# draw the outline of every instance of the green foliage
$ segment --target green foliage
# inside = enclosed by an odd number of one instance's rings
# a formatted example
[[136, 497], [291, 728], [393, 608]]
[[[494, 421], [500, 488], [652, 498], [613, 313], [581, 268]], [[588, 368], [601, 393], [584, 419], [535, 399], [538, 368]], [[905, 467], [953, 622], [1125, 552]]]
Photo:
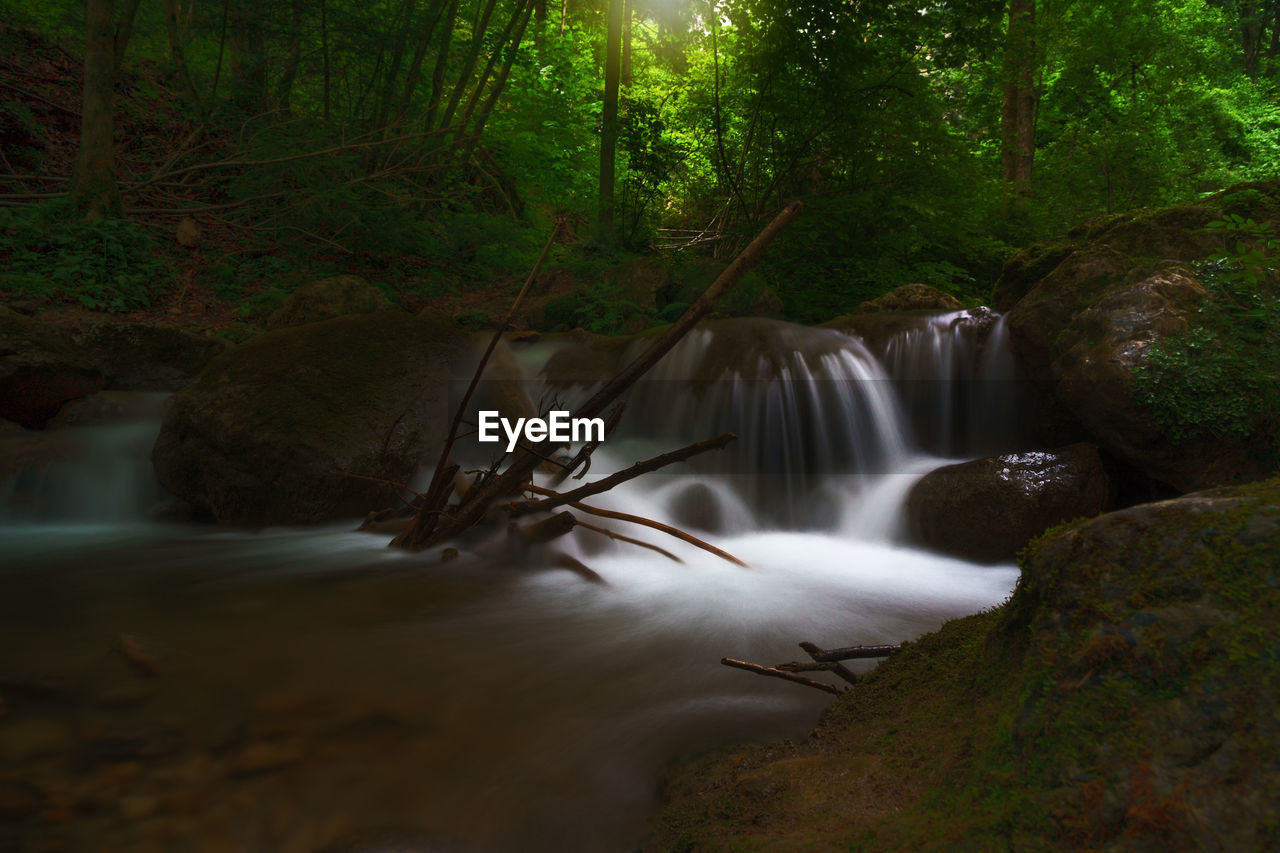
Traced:
[[[1184, 334], [1163, 339], [1154, 344], [1145, 365], [1135, 372], [1135, 395], [1174, 440], [1206, 436], [1237, 438], [1276, 434], [1280, 427], [1280, 289], [1280, 240], [1269, 223], [1259, 223], [1238, 214], [1230, 214], [1208, 226], [1223, 233], [1227, 245], [1210, 260], [1197, 266], [1199, 275], [1211, 296], [1197, 314], [1195, 325]], [[1280, 452], [1280, 443], [1271, 449]]]
[[579, 288], [572, 293], [551, 300], [544, 309], [548, 328], [555, 330], [568, 330], [579, 328], [601, 334], [614, 335], [637, 330], [628, 326], [636, 316], [643, 318], [643, 326], [651, 325], [653, 318], [641, 307], [623, 298], [617, 285], [601, 284]]
[[157, 294], [167, 287], [170, 273], [165, 263], [158, 258], [156, 242], [140, 225], [120, 220], [81, 221], [70, 217], [60, 205], [51, 205], [39, 208], [23, 209], [0, 208], [0, 289], [13, 296], [49, 303], [74, 303], [92, 309], [115, 312], [149, 307]]

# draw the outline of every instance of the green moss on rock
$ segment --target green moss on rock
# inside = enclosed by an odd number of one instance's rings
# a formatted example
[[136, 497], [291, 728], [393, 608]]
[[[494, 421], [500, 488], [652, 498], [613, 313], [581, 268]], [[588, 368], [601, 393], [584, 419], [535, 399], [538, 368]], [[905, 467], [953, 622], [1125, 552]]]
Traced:
[[1041, 537], [1023, 556], [1023, 578], [1008, 605], [953, 623], [904, 647], [834, 703], [806, 743], [751, 748], [678, 768], [667, 787], [668, 802], [656, 825], [649, 849], [1068, 850], [1107, 849], [1275, 849], [1280, 840], [1280, 722], [1273, 711], [1280, 694], [1280, 569], [1280, 478], [1247, 486], [1210, 491], [1065, 524]]

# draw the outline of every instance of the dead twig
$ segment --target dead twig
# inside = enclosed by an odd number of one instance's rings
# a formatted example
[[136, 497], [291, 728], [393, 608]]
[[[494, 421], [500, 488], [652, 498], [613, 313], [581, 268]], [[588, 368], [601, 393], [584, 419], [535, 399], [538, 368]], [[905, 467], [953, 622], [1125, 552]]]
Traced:
[[535, 512], [548, 511], [557, 506], [574, 503], [609, 490], [639, 476], [688, 459], [708, 451], [720, 449], [737, 439], [734, 433], [725, 433], [714, 438], [706, 440], [642, 461], [614, 474], [565, 493], [552, 492], [545, 499], [512, 505], [507, 511], [513, 518]]
[[722, 665], [745, 670], [756, 674], [778, 678], [840, 696], [843, 691], [832, 685], [812, 680], [778, 668], [768, 667], [745, 661], [725, 657], [720, 660]]

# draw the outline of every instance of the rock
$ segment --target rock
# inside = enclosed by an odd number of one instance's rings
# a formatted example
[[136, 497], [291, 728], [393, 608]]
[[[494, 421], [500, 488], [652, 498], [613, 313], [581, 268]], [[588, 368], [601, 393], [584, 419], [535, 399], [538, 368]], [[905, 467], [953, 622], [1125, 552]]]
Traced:
[[[1061, 837], [1083, 837], [1087, 831], [1096, 849], [1122, 849], [1141, 837], [1133, 831], [1135, 814], [1160, 813], [1161, 838], [1179, 837], [1195, 849], [1270, 849], [1275, 827], [1275, 791], [1280, 783], [1280, 722], [1269, 699], [1280, 691], [1280, 676], [1275, 665], [1274, 618], [1280, 595], [1275, 555], [1280, 552], [1280, 478], [1240, 487], [1218, 489], [1124, 509], [1060, 531], [1038, 544], [1025, 561], [1019, 585], [1007, 608], [996, 637], [1031, 650], [1023, 670], [1047, 690], [1042, 698], [1023, 692], [1024, 702], [1010, 713], [1012, 750], [1054, 770], [1053, 810]], [[1104, 794], [1103, 808], [1119, 820], [1099, 820], [1097, 795]]]
[[425, 454], [443, 439], [450, 414], [448, 390], [449, 370], [464, 367], [467, 336], [454, 326], [392, 310], [352, 315], [266, 333], [215, 359], [193, 384], [173, 396], [152, 456], [160, 482], [171, 493], [222, 522], [255, 525], [310, 523], [343, 516], [362, 517], [372, 508], [396, 504], [394, 486], [348, 476], [354, 474], [402, 483], [412, 478]]
[[712, 533], [723, 533], [725, 528], [724, 511], [717, 496], [709, 487], [701, 483], [696, 483], [684, 488], [672, 501], [670, 511], [677, 528], [691, 528]]
[[930, 286], [920, 283], [913, 283], [901, 286], [873, 300], [863, 302], [858, 307], [855, 313], [871, 313], [883, 311], [957, 311], [963, 309], [963, 304], [954, 297]]
[[1079, 517], [1096, 515], [1110, 506], [1111, 486], [1095, 445], [1080, 443], [1056, 450], [1011, 454], [945, 466], [926, 475], [910, 490], [905, 507], [907, 533], [916, 544], [979, 563], [1011, 561], [1024, 546], [1051, 526]]
[[341, 275], [316, 281], [302, 286], [287, 298], [283, 305], [267, 321], [267, 329], [275, 329], [312, 323], [346, 315], [374, 312], [389, 309], [392, 305], [379, 291], [357, 276]]
[[41, 429], [67, 402], [81, 398], [102, 388], [106, 381], [88, 354], [66, 333], [0, 306], [0, 418], [15, 422], [29, 429]]
[[157, 392], [103, 390], [67, 404], [60, 411], [47, 425], [49, 430], [102, 425], [115, 423], [157, 419], [163, 414], [166, 394]]
[[[1011, 340], [1032, 386], [1053, 399], [1037, 401], [1058, 435], [1070, 432], [1068, 421], [1074, 422], [1106, 451], [1147, 477], [1185, 491], [1253, 480], [1267, 475], [1272, 468], [1265, 429], [1260, 424], [1255, 435], [1239, 438], [1209, 437], [1177, 438], [1138, 401], [1134, 392], [1135, 372], [1143, 366], [1153, 343], [1189, 330], [1207, 293], [1186, 261], [1205, 258], [1221, 246], [1222, 235], [1204, 226], [1221, 215], [1222, 194], [1203, 203], [1143, 211], [1091, 221], [1068, 233], [1064, 239], [1036, 245], [1011, 260], [995, 289], [996, 306], [1014, 305], [1008, 316]], [[1280, 197], [1279, 183], [1267, 186], [1270, 193]]]
[[193, 248], [200, 244], [202, 235], [201, 231], [194, 219], [188, 217], [181, 220], [176, 228], [175, 235], [176, 241], [182, 246], [188, 248]]
[[194, 334], [175, 327], [136, 323], [100, 322], [87, 327], [79, 336], [79, 340], [107, 380], [107, 387], [120, 390], [171, 391], [185, 387], [213, 358], [231, 348], [231, 343], [223, 339]]
[[252, 743], [246, 746], [231, 760], [230, 769], [232, 774], [240, 776], [254, 775], [279, 770], [301, 762], [305, 759], [306, 753], [301, 743], [293, 740], [276, 740]]

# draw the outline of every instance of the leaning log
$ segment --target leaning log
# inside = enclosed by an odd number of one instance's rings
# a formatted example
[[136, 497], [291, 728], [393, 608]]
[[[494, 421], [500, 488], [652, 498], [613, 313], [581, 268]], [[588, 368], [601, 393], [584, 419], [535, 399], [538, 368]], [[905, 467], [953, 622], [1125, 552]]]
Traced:
[[[793, 201], [746, 247], [668, 330], [651, 343], [638, 357], [607, 382], [586, 402], [574, 412], [574, 417], [598, 417], [677, 344], [718, 302], [728, 291], [759, 259], [765, 249], [801, 212], [803, 204]], [[421, 551], [456, 537], [479, 522], [496, 502], [517, 493], [540, 462], [539, 456], [522, 447], [506, 470], [455, 508], [447, 519], [426, 506], [419, 512], [410, 528], [392, 541], [391, 545], [415, 551]]]

